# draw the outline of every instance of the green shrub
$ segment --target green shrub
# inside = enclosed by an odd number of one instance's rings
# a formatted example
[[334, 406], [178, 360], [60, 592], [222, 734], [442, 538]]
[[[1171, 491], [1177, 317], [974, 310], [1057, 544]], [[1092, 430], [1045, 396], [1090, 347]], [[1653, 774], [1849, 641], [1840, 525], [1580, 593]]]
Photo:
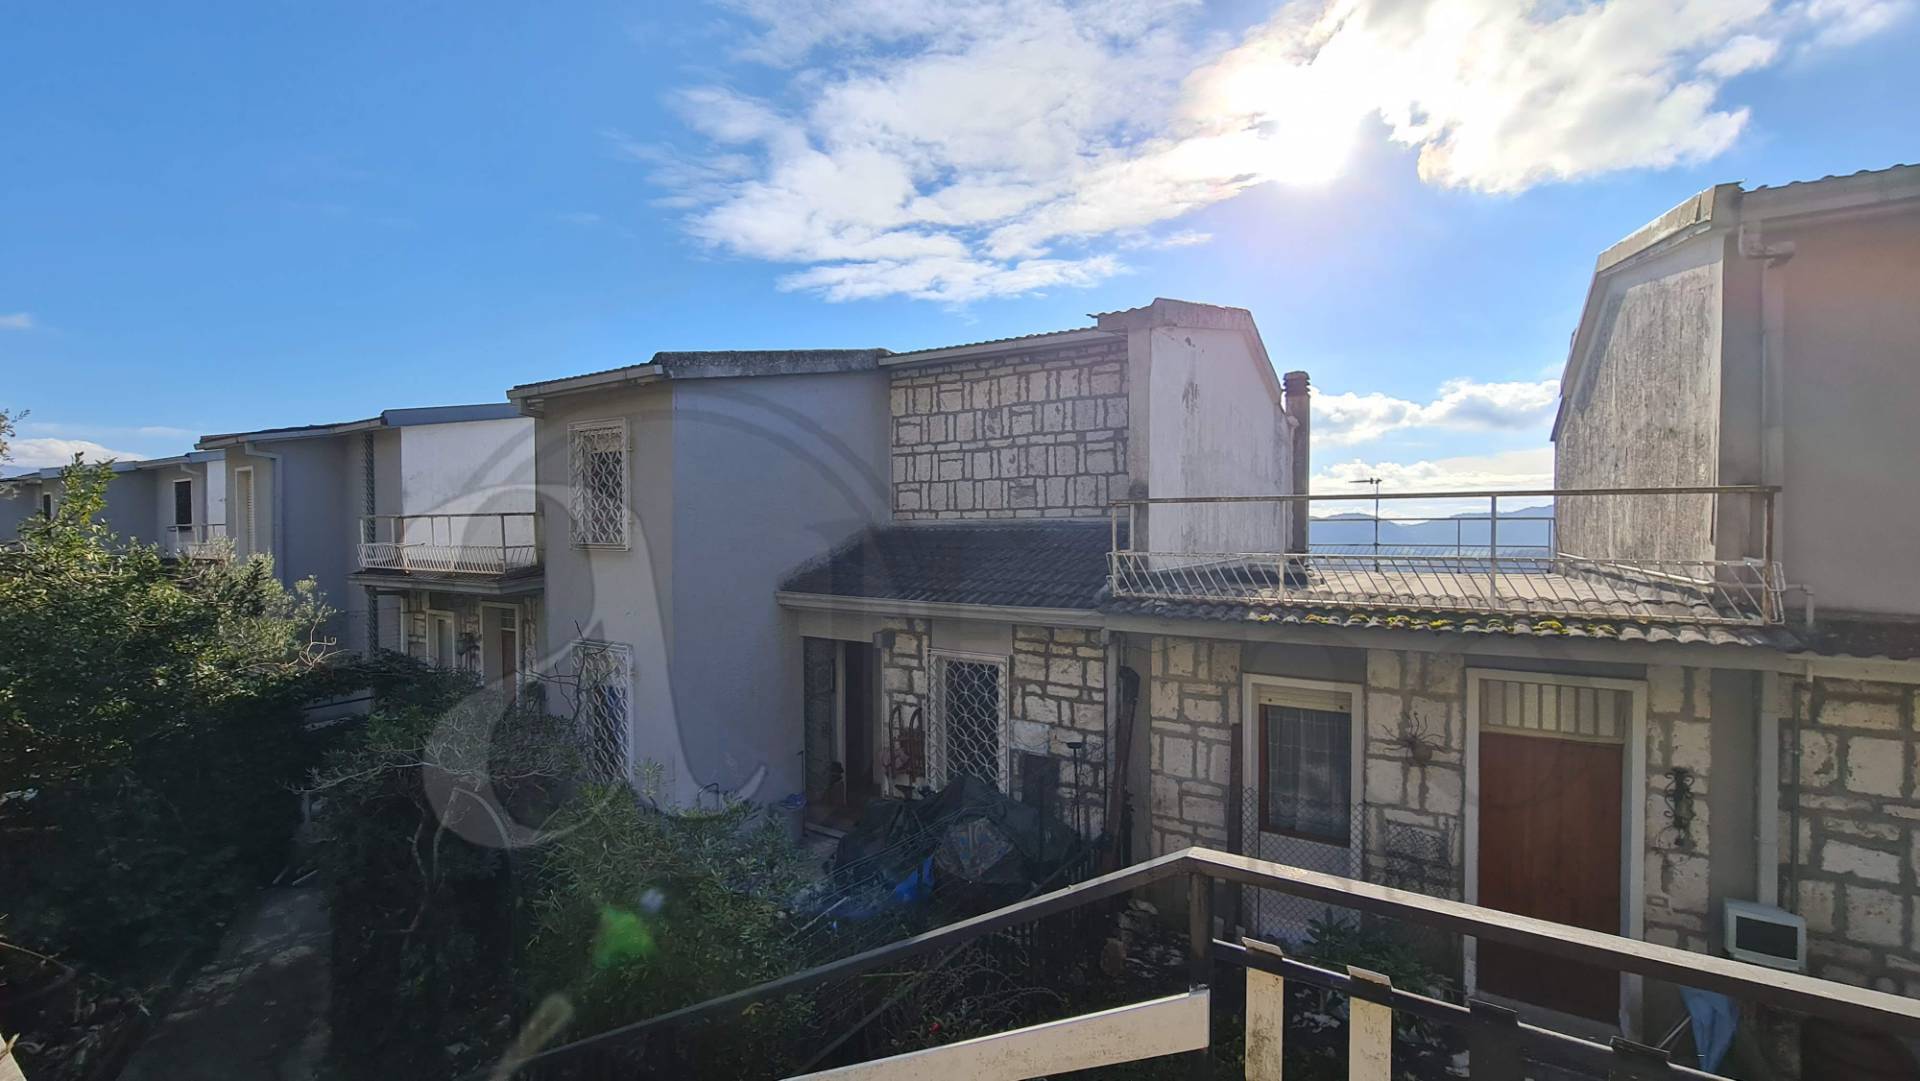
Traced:
[[[572, 1003], [575, 1022], [564, 1037], [571, 1039], [666, 1012], [797, 971], [806, 964], [795, 952], [788, 905], [807, 883], [807, 857], [764, 810], [742, 803], [717, 812], [678, 814], [649, 807], [624, 787], [584, 790], [555, 821], [557, 838], [542, 851], [528, 960], [534, 998], [557, 993]], [[708, 1032], [676, 1033], [670, 1051], [654, 1050], [653, 1070], [710, 1077], [774, 1076], [826, 1037], [808, 1032], [809, 1001], [803, 995], [766, 1002]]]

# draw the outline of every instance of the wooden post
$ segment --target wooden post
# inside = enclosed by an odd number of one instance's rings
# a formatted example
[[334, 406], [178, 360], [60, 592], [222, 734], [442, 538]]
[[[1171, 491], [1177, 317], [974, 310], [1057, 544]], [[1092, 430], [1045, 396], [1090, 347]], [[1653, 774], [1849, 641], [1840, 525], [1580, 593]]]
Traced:
[[[1205, 875], [1194, 872], [1188, 876], [1189, 938], [1189, 990], [1205, 989], [1210, 982], [1212, 973], [1212, 880]], [[1210, 1072], [1210, 1052], [1208, 1046], [1203, 1046], [1190, 1056], [1190, 1074], [1196, 1078], [1206, 1078]]]
[[[1349, 995], [1349, 1046], [1348, 1081], [1392, 1081], [1391, 1063], [1393, 1034], [1393, 1012], [1391, 1006], [1363, 999], [1356, 995]], [[1391, 992], [1392, 986], [1387, 976], [1349, 965], [1348, 974], [1356, 986], [1367, 985], [1381, 992]]]
[[25, 1081], [24, 1072], [13, 1050], [17, 1037], [10, 1039], [0, 1033], [0, 1081]]
[[[1285, 986], [1283, 977], [1255, 968], [1250, 964], [1246, 966], [1245, 1081], [1283, 1081], [1283, 1054], [1285, 1019]], [[1261, 954], [1277, 959], [1283, 956], [1279, 947], [1252, 939], [1242, 939], [1250, 954]]]
[[1521, 1081], [1525, 1071], [1516, 1011], [1479, 999], [1472, 999], [1469, 1004], [1473, 1019], [1468, 1035], [1470, 1074], [1476, 1081]]

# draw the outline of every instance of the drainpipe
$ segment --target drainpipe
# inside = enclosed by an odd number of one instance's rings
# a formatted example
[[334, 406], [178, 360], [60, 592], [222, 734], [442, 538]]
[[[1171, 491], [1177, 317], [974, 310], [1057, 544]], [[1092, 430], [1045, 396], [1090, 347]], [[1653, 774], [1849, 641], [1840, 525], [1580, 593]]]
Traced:
[[[363, 512], [367, 517], [360, 531], [362, 542], [372, 543], [375, 539], [376, 483], [375, 435], [370, 430], [362, 433], [363, 479], [364, 483]], [[372, 658], [379, 648], [379, 621], [378, 594], [372, 586], [365, 586], [364, 596], [367, 607], [365, 632], [367, 637], [365, 655]]]
[[260, 450], [254, 442], [245, 442], [242, 449], [247, 455], [263, 459], [271, 463], [270, 537], [268, 547], [273, 557], [276, 578], [284, 588], [291, 588], [285, 556], [284, 473], [284, 459], [281, 454]]
[[1781, 267], [1795, 255], [1795, 245], [1789, 241], [1766, 243], [1758, 225], [1742, 224], [1737, 234], [1737, 250], [1742, 257], [1762, 260], [1760, 292], [1760, 415], [1761, 483], [1783, 487], [1774, 498], [1774, 560], [1782, 563], [1779, 519], [1789, 494], [1784, 489], [1786, 388], [1784, 319], [1786, 280]]
[[[1291, 455], [1291, 493], [1302, 497], [1308, 493], [1311, 474], [1310, 451], [1311, 418], [1309, 377], [1306, 371], [1292, 371], [1283, 376], [1283, 398], [1286, 415], [1293, 420]], [[1289, 502], [1287, 524], [1289, 553], [1305, 553], [1308, 549], [1309, 505], [1303, 500]]]

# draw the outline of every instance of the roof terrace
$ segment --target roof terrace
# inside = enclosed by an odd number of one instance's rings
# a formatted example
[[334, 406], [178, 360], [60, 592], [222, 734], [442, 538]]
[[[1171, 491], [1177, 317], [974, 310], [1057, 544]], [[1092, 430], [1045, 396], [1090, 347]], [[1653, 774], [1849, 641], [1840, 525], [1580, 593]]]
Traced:
[[1773, 551], [1775, 488], [1758, 485], [1644, 488], [1183, 497], [1129, 500], [1114, 503], [1109, 585], [1114, 597], [1210, 603], [1410, 610], [1483, 616], [1568, 617], [1645, 622], [1755, 626], [1781, 623], [1784, 580]]

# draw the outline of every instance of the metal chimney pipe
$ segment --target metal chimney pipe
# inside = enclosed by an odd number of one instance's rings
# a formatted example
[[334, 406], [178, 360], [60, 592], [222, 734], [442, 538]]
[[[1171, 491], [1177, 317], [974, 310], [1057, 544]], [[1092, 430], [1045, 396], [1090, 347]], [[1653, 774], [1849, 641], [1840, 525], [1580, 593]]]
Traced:
[[[1304, 495], [1308, 492], [1311, 474], [1310, 453], [1311, 420], [1309, 375], [1304, 370], [1285, 373], [1282, 383], [1285, 413], [1294, 420], [1291, 451], [1291, 494]], [[1303, 553], [1308, 550], [1308, 505], [1303, 501], [1295, 501], [1288, 505], [1288, 552]]]

